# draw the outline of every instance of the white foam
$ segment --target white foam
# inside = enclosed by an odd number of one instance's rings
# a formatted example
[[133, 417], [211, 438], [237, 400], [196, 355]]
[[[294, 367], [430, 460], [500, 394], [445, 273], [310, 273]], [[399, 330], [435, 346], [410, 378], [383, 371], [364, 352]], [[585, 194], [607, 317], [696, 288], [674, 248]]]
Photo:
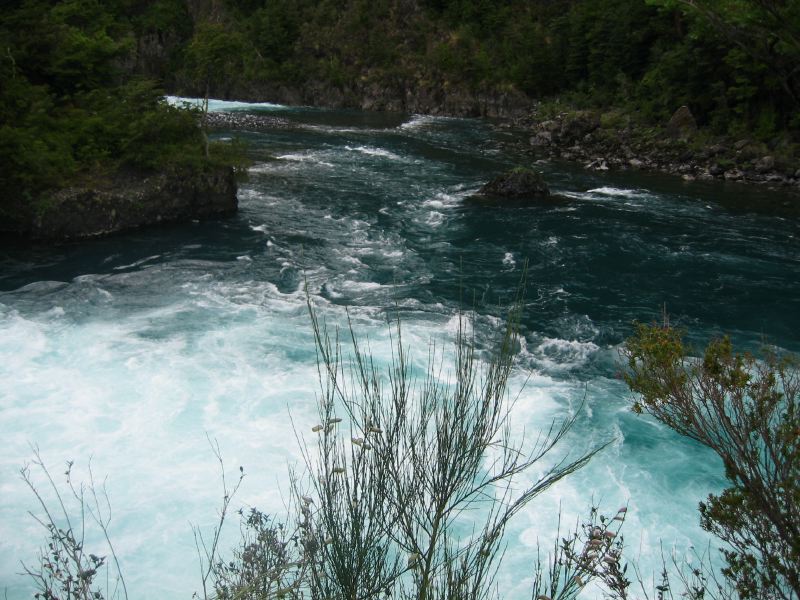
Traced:
[[334, 167], [333, 163], [323, 160], [320, 157], [318, 153], [312, 152], [306, 153], [292, 153], [280, 155], [276, 157], [277, 159], [295, 162], [299, 162], [303, 163], [307, 162], [328, 167]]
[[[289, 108], [283, 105], [265, 102], [260, 102], [256, 103], [250, 102], [233, 101], [214, 99], [209, 99], [208, 104], [208, 108], [209, 112], [223, 112], [237, 110], [262, 110], [266, 109], [283, 110]], [[173, 96], [165, 96], [165, 100], [170, 104], [174, 106], [185, 106], [201, 108], [204, 102], [204, 98], [197, 98]]]
[[[0, 312], [0, 394], [4, 399], [2, 422], [6, 450], [0, 457], [0, 469], [8, 473], [30, 457], [27, 441], [41, 441], [50, 465], [94, 455], [96, 476], [110, 475], [109, 489], [116, 516], [111, 532], [136, 598], [179, 596], [197, 587], [196, 575], [182, 568], [191, 558], [192, 539], [187, 519], [211, 529], [219, 501], [218, 476], [204, 431], [219, 440], [230, 472], [242, 464], [248, 476], [234, 508], [253, 503], [266, 510], [282, 511], [279, 489], [286, 484], [286, 462], [296, 464], [299, 456], [288, 412], [299, 432], [308, 432], [314, 423], [314, 398], [318, 388], [311, 335], [302, 292], [286, 298], [272, 283], [191, 281], [162, 307], [134, 312], [121, 321], [97, 319], [70, 323], [31, 320], [12, 311]], [[563, 447], [578, 450], [617, 436], [618, 444], [530, 505], [508, 529], [508, 553], [499, 581], [506, 597], [528, 597], [520, 573], [528, 573], [536, 539], [549, 548], [555, 538], [555, 514], [562, 509], [566, 526], [586, 512], [593, 493], [607, 511], [631, 501], [627, 537], [636, 548], [642, 531], [655, 531], [644, 543], [646, 552], [657, 551], [657, 537], [703, 544], [697, 527], [686, 525], [686, 514], [693, 514], [702, 484], [673, 490], [674, 481], [642, 478], [658, 471], [622, 455], [627, 446], [618, 423], [626, 402], [622, 383], [592, 381], [587, 392], [580, 383], [559, 381], [545, 374], [513, 371], [510, 388], [512, 399], [520, 391], [510, 423], [513, 435], [533, 438], [538, 430], [578, 408], [581, 398], [588, 394], [586, 413]], [[0, 577], [10, 581], [19, 557], [31, 557], [42, 535], [24, 514], [32, 499], [15, 478], [2, 478], [0, 485], [0, 524], [16, 524], [0, 531]], [[401, 304], [426, 313], [404, 324], [403, 339], [417, 350], [412, 359], [414, 368], [425, 369], [429, 336], [433, 335], [444, 354], [443, 381], [452, 373], [450, 346], [460, 321], [442, 305], [423, 306], [415, 299]], [[368, 339], [378, 365], [389, 362], [391, 351], [383, 314], [375, 307], [350, 307], [359, 337]], [[597, 349], [592, 342], [542, 338], [532, 353], [553, 349], [575, 363]], [[338, 281], [329, 295], [377, 291], [384, 287], [374, 281]], [[313, 296], [330, 326], [347, 323], [342, 311]], [[501, 324], [496, 317], [478, 316], [475, 322], [479, 334], [496, 331]], [[694, 457], [668, 446], [677, 471], [691, 465]], [[640, 450], [637, 459], [662, 455], [666, 446], [655, 437], [652, 448]], [[325, 274], [319, 270], [308, 275], [312, 291]], [[521, 483], [533, 480], [543, 467], [538, 466]], [[589, 327], [582, 319], [568, 327]], [[673, 498], [669, 507], [662, 501], [665, 494]], [[523, 358], [529, 351], [520, 339]]]
[[445, 220], [445, 216], [443, 213], [436, 211], [432, 211], [428, 213], [425, 219], [425, 223], [432, 227], [439, 227]]
[[410, 120], [400, 125], [398, 129], [411, 131], [424, 128], [437, 121], [446, 118], [442, 117], [435, 117], [431, 115], [414, 115]]
[[456, 193], [452, 193], [440, 192], [436, 193], [434, 197], [423, 201], [422, 205], [427, 207], [443, 209], [459, 205], [462, 201], [469, 193], [468, 191], [456, 191]]
[[349, 291], [354, 291], [358, 292], [367, 291], [371, 291], [383, 288], [384, 286], [378, 283], [369, 281], [346, 281], [341, 284], [342, 288]]
[[616, 197], [633, 198], [640, 197], [648, 193], [642, 190], [608, 187], [603, 187], [591, 189], [586, 193]]
[[584, 365], [590, 357], [600, 349], [595, 343], [589, 341], [585, 342], [545, 337], [538, 345], [532, 353], [535, 362], [542, 368], [550, 372], [565, 371]]
[[398, 155], [385, 149], [366, 146], [359, 146], [355, 147], [345, 146], [345, 150], [356, 152], [370, 156], [374, 156], [399, 161], [404, 160]]

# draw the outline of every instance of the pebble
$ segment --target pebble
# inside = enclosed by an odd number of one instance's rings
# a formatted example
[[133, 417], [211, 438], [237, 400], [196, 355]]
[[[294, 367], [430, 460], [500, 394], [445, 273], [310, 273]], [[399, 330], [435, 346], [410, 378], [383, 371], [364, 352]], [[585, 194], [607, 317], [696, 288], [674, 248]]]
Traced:
[[288, 120], [279, 117], [240, 112], [216, 112], [207, 114], [207, 123], [210, 128], [221, 129], [256, 129], [256, 130], [288, 127], [290, 124]]

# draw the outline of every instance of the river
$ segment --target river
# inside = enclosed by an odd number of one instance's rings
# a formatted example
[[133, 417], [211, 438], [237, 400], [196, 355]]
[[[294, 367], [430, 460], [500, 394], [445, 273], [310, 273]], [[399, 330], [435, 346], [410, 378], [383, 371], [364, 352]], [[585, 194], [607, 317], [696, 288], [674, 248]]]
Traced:
[[[745, 207], [782, 197], [780, 193], [734, 185], [690, 183], [652, 175], [590, 172], [553, 162], [537, 165], [564, 202], [546, 206], [480, 206], [463, 201], [493, 175], [531, 160], [508, 149], [516, 134], [475, 120], [212, 102], [212, 110], [248, 110], [280, 116], [291, 124], [273, 130], [237, 133], [249, 144], [253, 165], [239, 192], [240, 212], [232, 218], [151, 229], [61, 246], [0, 247], [0, 586], [11, 600], [32, 596], [19, 561], [33, 564], [45, 531], [26, 513], [36, 502], [18, 475], [37, 447], [57, 478], [67, 460], [75, 460], [75, 482], [86, 478], [89, 459], [96, 481], [105, 479], [112, 510], [111, 532], [132, 598], [188, 598], [200, 585], [190, 522], [210, 531], [221, 499], [219, 472], [206, 435], [218, 441], [228, 470], [245, 469], [246, 477], [234, 505], [279, 511], [287, 488], [287, 468], [301, 460], [295, 433], [313, 425], [318, 382], [304, 282], [319, 315], [332, 326], [346, 323], [346, 308], [360, 337], [368, 340], [379, 365], [391, 357], [389, 320], [399, 316], [415, 361], [424, 366], [431, 339], [441, 346], [454, 337], [459, 306], [473, 311], [477, 344], [486, 344], [500, 325], [528, 260], [525, 308], [511, 389], [517, 395], [513, 422], [530, 434], [575, 411], [580, 413], [563, 449], [579, 451], [613, 439], [613, 444], [584, 468], [533, 502], [507, 532], [508, 551], [497, 583], [503, 598], [527, 598], [537, 539], [550, 548], [559, 508], [570, 525], [595, 502], [608, 513], [627, 503], [626, 540], [647, 574], [658, 568], [659, 543], [680, 557], [709, 543], [698, 525], [697, 502], [724, 485], [722, 466], [712, 453], [629, 410], [630, 396], [618, 375], [619, 348], [635, 320], [653, 322], [666, 307], [672, 323], [687, 328], [695, 344], [727, 332], [741, 348], [756, 349], [764, 342], [793, 352], [800, 350], [800, 227], [797, 220], [727, 206], [734, 195]], [[232, 521], [226, 544], [236, 537]]]

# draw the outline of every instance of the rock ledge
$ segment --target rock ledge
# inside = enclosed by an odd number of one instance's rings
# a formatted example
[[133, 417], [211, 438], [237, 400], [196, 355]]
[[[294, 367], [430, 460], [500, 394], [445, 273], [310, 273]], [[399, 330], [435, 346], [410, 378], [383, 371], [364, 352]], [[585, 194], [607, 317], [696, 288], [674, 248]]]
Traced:
[[34, 240], [51, 240], [60, 241], [98, 236], [154, 224], [187, 221], [231, 214], [237, 211], [236, 184], [233, 169], [229, 167], [207, 167], [201, 170], [184, 169], [155, 174], [118, 173], [108, 178], [88, 185], [68, 187], [54, 192], [40, 200], [35, 208], [20, 203], [12, 218], [0, 216], [0, 230]]

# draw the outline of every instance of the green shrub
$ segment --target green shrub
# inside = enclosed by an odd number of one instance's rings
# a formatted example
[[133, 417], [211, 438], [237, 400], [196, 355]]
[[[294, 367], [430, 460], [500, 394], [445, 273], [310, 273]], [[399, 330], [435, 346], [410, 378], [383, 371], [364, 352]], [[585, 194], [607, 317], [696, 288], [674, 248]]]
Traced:
[[682, 333], [674, 328], [638, 325], [634, 336], [626, 342], [624, 354], [627, 361], [626, 382], [637, 397], [632, 407], [638, 412], [646, 412], [676, 431], [710, 448], [722, 458], [729, 487], [700, 504], [701, 525], [726, 545], [721, 549], [728, 566], [723, 571], [743, 600], [759, 598], [793, 600], [800, 598], [800, 488], [800, 367], [794, 357], [781, 358], [768, 351], [760, 361], [748, 354], [735, 353], [728, 337], [712, 341], [700, 358], [693, 358], [682, 340]]

